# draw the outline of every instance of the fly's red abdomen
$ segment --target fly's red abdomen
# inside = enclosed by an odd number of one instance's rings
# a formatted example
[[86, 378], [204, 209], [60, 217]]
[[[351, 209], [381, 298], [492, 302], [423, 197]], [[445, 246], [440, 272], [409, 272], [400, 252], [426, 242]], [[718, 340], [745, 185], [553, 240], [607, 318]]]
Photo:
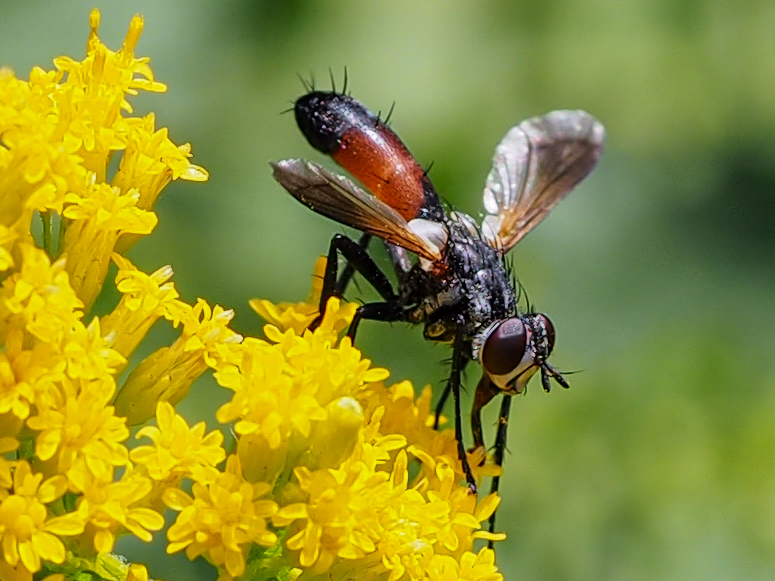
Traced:
[[391, 207], [408, 221], [418, 217], [441, 219], [443, 212], [438, 196], [423, 169], [393, 131], [360, 103], [347, 95], [331, 92], [313, 91], [299, 98], [295, 104], [295, 115], [299, 127], [311, 145], [320, 151], [327, 154], [363, 184], [369, 191]]

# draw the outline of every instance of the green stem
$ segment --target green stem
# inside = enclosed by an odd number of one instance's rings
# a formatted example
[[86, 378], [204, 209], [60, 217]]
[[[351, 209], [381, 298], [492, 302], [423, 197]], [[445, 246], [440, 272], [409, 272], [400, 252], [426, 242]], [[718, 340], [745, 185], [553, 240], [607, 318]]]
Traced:
[[66, 226], [66, 218], [60, 214], [59, 225], [59, 230], [57, 240], [57, 249], [56, 256], [58, 257], [62, 252], [64, 241], [64, 237]]
[[51, 225], [52, 217], [49, 211], [40, 212], [43, 229], [43, 248], [47, 253], [50, 258], [54, 259], [52, 244], [52, 229]]

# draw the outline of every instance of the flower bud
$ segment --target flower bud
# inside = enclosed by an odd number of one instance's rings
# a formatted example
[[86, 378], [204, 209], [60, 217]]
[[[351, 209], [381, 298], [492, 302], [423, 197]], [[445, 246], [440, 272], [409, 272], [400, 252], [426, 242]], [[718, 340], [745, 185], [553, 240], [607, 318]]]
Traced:
[[312, 470], [324, 468], [336, 468], [350, 456], [358, 440], [359, 434], [364, 424], [364, 418], [363, 411], [359, 403], [352, 397], [341, 397], [329, 403], [326, 407], [328, 418], [315, 425], [309, 439], [310, 445], [299, 464], [307, 466]]
[[265, 437], [256, 433], [241, 436], [238, 438], [237, 451], [241, 463], [244, 478], [250, 482], [265, 482], [273, 484], [275, 480], [282, 472], [285, 467], [288, 447], [286, 439], [278, 448], [272, 448]]

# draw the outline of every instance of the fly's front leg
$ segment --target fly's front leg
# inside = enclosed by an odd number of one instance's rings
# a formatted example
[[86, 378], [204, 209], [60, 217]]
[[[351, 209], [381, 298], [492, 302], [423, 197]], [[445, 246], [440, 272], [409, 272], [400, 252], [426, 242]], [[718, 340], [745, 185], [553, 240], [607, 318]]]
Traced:
[[313, 330], [318, 327], [324, 315], [328, 299], [334, 296], [340, 296], [337, 292], [339, 288], [337, 277], [338, 269], [338, 255], [341, 254], [347, 262], [369, 282], [386, 302], [397, 302], [398, 298], [393, 289], [391, 283], [362, 246], [343, 234], [335, 234], [330, 243], [319, 306], [319, 314], [309, 327]]
[[[477, 387], [471, 414], [471, 424], [474, 442], [474, 449], [484, 446], [481, 415], [482, 408], [492, 400], [500, 391], [484, 372], [482, 377]], [[494, 448], [493, 462], [496, 466], [502, 467], [507, 441], [507, 431], [511, 400], [511, 395], [504, 395], [498, 420], [498, 425]], [[497, 493], [499, 488], [500, 475], [492, 478], [490, 493]], [[495, 529], [495, 523], [496, 513], [493, 513], [489, 519], [489, 530], [492, 534]], [[492, 549], [492, 540], [487, 544]]]
[[[511, 401], [512, 396], [506, 394], [503, 399], [499, 416], [497, 433], [494, 451], [494, 462], [498, 467], [502, 467], [504, 454], [506, 449], [507, 441], [507, 432]], [[492, 480], [490, 493], [498, 493], [500, 476], [494, 476]], [[494, 534], [497, 510], [489, 517], [489, 532]], [[488, 541], [488, 548], [493, 549], [493, 541]]]
[[[435, 407], [433, 429], [437, 430], [439, 426], [441, 418], [443, 414], [443, 410], [451, 392], [451, 385], [448, 383], [445, 387]], [[462, 364], [461, 372], [464, 371], [469, 361], [467, 358], [464, 358]]]
[[466, 451], [463, 441], [462, 416], [460, 401], [460, 391], [461, 375], [466, 362], [464, 354], [464, 343], [462, 334], [459, 330], [455, 336], [453, 346], [452, 367], [447, 389], [453, 394], [455, 419], [455, 436], [457, 443], [458, 454], [469, 490], [472, 494], [476, 494], [477, 490], [476, 482], [468, 462]]
[[482, 426], [481, 413], [482, 408], [494, 398], [500, 391], [493, 383], [484, 371], [483, 374], [477, 386], [472, 407], [471, 416], [471, 425], [474, 443], [474, 449], [484, 446], [484, 442]]
[[433, 428], [435, 430], [437, 430], [440, 422], [441, 417], [443, 413], [443, 409], [450, 394], [451, 389], [449, 384], [447, 384], [444, 389], [436, 405], [435, 410], [435, 414]]

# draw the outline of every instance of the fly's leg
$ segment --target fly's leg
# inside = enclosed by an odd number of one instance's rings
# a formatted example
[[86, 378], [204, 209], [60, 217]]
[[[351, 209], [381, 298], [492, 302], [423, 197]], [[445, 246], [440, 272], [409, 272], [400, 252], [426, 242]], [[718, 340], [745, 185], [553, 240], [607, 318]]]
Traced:
[[482, 377], [477, 386], [472, 407], [471, 416], [471, 425], [474, 444], [474, 449], [484, 446], [481, 413], [482, 408], [494, 398], [500, 391], [489, 378], [485, 372]]
[[477, 487], [476, 482], [468, 462], [466, 451], [463, 441], [462, 418], [460, 399], [460, 391], [461, 375], [466, 363], [464, 352], [463, 335], [459, 330], [456, 334], [453, 345], [452, 367], [450, 376], [447, 387], [453, 395], [454, 402], [455, 424], [455, 436], [457, 443], [458, 454], [470, 493], [475, 495], [477, 491]]
[[[448, 383], [444, 388], [438, 402], [435, 407], [433, 429], [437, 430], [439, 426], [441, 417], [443, 414], [443, 410], [451, 392], [451, 385]], [[461, 370], [462, 372], [464, 370], [469, 361], [470, 360], [463, 358], [463, 366]]]
[[395, 293], [389, 280], [361, 245], [344, 235], [336, 234], [332, 239], [330, 243], [319, 306], [319, 314], [309, 327], [313, 330], [319, 326], [325, 313], [325, 308], [329, 298], [337, 296], [338, 278], [338, 254], [342, 255], [348, 263], [368, 281], [387, 303], [397, 303], [398, 297]]
[[[354, 265], [348, 261], [338, 279], [333, 290], [333, 296], [343, 296], [356, 271]], [[372, 235], [363, 233], [357, 244], [365, 251], [367, 251]]]
[[[474, 449], [484, 446], [484, 441], [482, 428], [481, 411], [500, 391], [485, 373], [477, 386], [471, 413], [471, 425], [474, 442]], [[502, 467], [503, 459], [507, 441], [507, 431], [510, 408], [511, 396], [504, 395], [500, 411], [493, 458], [495, 465]], [[499, 487], [500, 475], [492, 478], [490, 493], [497, 493]], [[489, 532], [494, 533], [496, 512], [489, 517]], [[487, 544], [492, 549], [492, 540]]]
[[[506, 449], [507, 441], [507, 431], [511, 400], [511, 395], [505, 395], [502, 401], [498, 422], [498, 427], [494, 451], [494, 462], [498, 467], [502, 467], [504, 454]], [[490, 493], [497, 493], [499, 488], [500, 475], [492, 478]], [[489, 517], [489, 532], [494, 534], [497, 510]], [[493, 541], [488, 541], [488, 548], [493, 549]]]
[[374, 320], [386, 322], [406, 321], [406, 316], [405, 311], [401, 304], [397, 300], [388, 302], [376, 303], [368, 303], [360, 306], [354, 316], [348, 331], [347, 335], [354, 341], [358, 326], [361, 320]]
[[443, 413], [443, 409], [450, 394], [451, 390], [449, 383], [444, 389], [436, 405], [435, 410], [435, 415], [433, 427], [434, 430], [437, 430], [440, 422], [440, 419]]

